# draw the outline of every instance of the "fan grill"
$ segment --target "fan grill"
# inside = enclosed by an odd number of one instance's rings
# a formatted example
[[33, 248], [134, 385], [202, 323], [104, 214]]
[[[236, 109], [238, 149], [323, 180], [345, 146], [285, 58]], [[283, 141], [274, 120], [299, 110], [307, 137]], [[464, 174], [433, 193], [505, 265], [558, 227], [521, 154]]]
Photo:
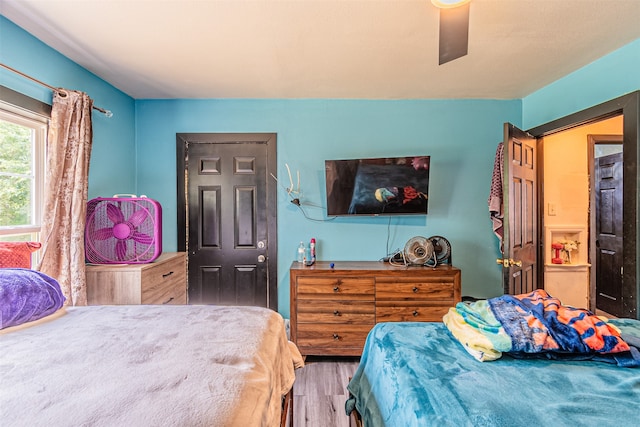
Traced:
[[88, 261], [92, 263], [101, 264], [133, 263], [147, 263], [156, 259], [161, 254], [161, 208], [157, 201], [146, 198], [98, 198], [90, 201], [87, 207], [87, 219], [85, 231], [85, 254]]
[[432, 243], [434, 250], [435, 254], [435, 258], [436, 264], [443, 264], [441, 263], [451, 264], [451, 244], [445, 237], [435, 235], [428, 238], [428, 240]]
[[416, 265], [423, 265], [434, 256], [434, 250], [431, 242], [427, 239], [421, 236], [417, 236], [410, 239], [406, 244], [404, 250], [404, 257], [409, 264]]

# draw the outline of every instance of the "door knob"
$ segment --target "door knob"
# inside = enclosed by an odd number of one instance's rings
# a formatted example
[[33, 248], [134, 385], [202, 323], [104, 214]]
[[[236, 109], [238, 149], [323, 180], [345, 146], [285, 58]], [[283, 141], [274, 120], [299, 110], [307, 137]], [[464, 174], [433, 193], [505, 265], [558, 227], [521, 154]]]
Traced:
[[258, 261], [259, 263], [263, 263], [265, 260], [266, 259], [264, 255], [259, 255], [258, 257]]
[[496, 259], [496, 263], [501, 265], [505, 268], [507, 268], [511, 266], [521, 267], [522, 265], [522, 261], [518, 260], [514, 260], [510, 258], [508, 259]]

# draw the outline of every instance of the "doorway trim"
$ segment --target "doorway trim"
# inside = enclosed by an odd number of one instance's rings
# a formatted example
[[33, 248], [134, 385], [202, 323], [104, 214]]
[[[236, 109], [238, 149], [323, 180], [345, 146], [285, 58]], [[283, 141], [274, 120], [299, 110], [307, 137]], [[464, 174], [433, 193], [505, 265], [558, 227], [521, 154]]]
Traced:
[[177, 203], [177, 251], [187, 251], [188, 220], [187, 210], [188, 206], [187, 191], [188, 175], [187, 171], [188, 165], [188, 144], [207, 143], [232, 143], [240, 141], [245, 142], [266, 144], [267, 148], [266, 172], [267, 176], [266, 185], [267, 220], [268, 224], [267, 231], [268, 235], [267, 254], [267, 271], [268, 305], [273, 311], [278, 311], [277, 268], [278, 264], [277, 259], [278, 248], [277, 235], [277, 186], [274, 180], [268, 178], [277, 173], [277, 133], [220, 133], [213, 132], [209, 133], [176, 133]]
[[[638, 296], [640, 289], [636, 266], [640, 260], [637, 249], [640, 244], [637, 224], [640, 219], [639, 215], [638, 181], [640, 177], [638, 166], [638, 160], [640, 141], [639, 127], [640, 117], [640, 91], [636, 91], [528, 130], [530, 134], [539, 139], [538, 145], [541, 146], [540, 138], [580, 126], [596, 122], [619, 115], [623, 116], [623, 219], [623, 296], [623, 309], [629, 318], [637, 318], [640, 310], [640, 303]], [[544, 182], [540, 178], [539, 183], [539, 194], [542, 198]], [[540, 222], [543, 218], [543, 204], [538, 203]], [[543, 259], [544, 248], [539, 245], [538, 254], [538, 259]], [[543, 150], [538, 150], [540, 156]], [[541, 162], [537, 164], [542, 167]]]

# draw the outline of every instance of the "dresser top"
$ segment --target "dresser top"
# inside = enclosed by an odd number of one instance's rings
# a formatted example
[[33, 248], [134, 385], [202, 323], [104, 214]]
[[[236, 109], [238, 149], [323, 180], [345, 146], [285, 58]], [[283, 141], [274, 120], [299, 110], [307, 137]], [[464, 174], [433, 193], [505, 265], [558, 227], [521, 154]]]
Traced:
[[171, 260], [177, 258], [183, 258], [186, 256], [186, 252], [163, 252], [157, 259], [152, 262], [147, 263], [125, 264], [86, 264], [86, 269], [94, 272], [103, 270], [108, 271], [112, 271], [115, 269], [120, 271], [133, 270], [138, 270], [150, 268], [154, 266]]
[[[388, 262], [378, 261], [316, 261], [312, 266], [307, 266], [294, 260], [290, 269], [297, 272], [304, 271], [329, 271], [333, 270], [342, 272], [349, 271], [353, 271], [357, 272], [366, 270], [371, 271], [418, 271], [456, 272], [460, 270], [453, 266], [445, 264], [438, 265], [437, 267], [417, 266], [392, 265]], [[330, 265], [334, 264], [333, 269]]]

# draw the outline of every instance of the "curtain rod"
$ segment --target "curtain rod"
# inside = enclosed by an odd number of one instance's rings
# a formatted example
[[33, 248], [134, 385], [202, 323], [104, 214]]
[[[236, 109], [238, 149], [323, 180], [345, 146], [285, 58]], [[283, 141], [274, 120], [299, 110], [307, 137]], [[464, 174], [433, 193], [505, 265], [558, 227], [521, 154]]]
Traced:
[[[6, 65], [7, 64], [0, 63], [0, 66], [8, 70], [21, 76], [34, 82], [51, 90], [51, 91], [66, 95], [66, 93], [63, 89], [57, 88], [45, 83], [30, 76], [11, 67]], [[109, 110], [104, 109], [93, 105], [92, 108], [104, 114], [109, 118], [113, 116], [113, 113]]]

